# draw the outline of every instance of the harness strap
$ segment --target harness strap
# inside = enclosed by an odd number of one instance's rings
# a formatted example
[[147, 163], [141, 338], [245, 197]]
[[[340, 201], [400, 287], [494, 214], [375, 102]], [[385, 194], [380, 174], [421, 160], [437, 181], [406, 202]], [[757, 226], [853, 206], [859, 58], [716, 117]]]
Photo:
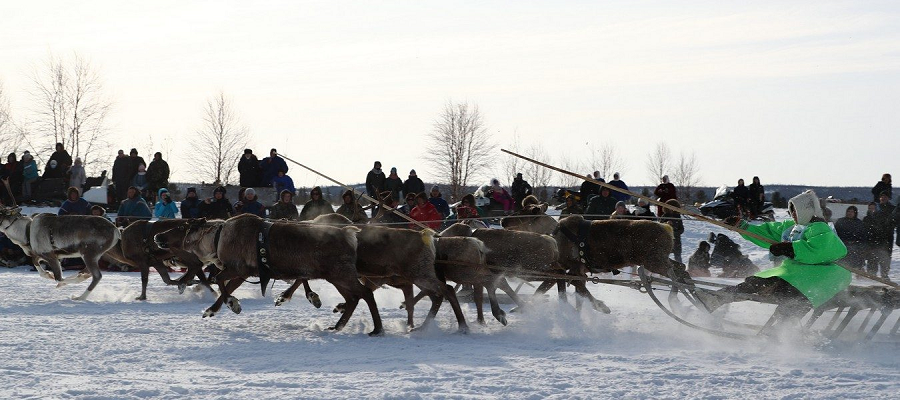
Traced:
[[257, 261], [259, 273], [261, 291], [263, 296], [265, 295], [266, 288], [273, 275], [269, 262], [271, 255], [269, 245], [269, 236], [270, 230], [274, 223], [269, 221], [263, 221], [261, 228], [257, 236]]
[[30, 236], [31, 232], [31, 222], [28, 222], [26, 225], [26, 230], [25, 234], [26, 238], [26, 245], [27, 247], [31, 247], [31, 240]]
[[[52, 226], [48, 226], [48, 236], [52, 251], [56, 251], [57, 250], [55, 244], [55, 242], [53, 236], [53, 231]], [[30, 228], [30, 223], [29, 226]]]
[[217, 251], [219, 243], [220, 242], [221, 232], [224, 226], [224, 223], [217, 228], [214, 238], [214, 247]]
[[[562, 225], [558, 225], [556, 231], [563, 233], [564, 236], [578, 246], [578, 250], [579, 262], [590, 270], [601, 269], [596, 267], [596, 264], [591, 260], [590, 253], [590, 248], [588, 244], [588, 240], [590, 236], [590, 230], [592, 222], [587, 220], [584, 220], [579, 223], [578, 229], [578, 233], [576, 234]], [[617, 269], [610, 270], [614, 275], [618, 275], [621, 272]]]

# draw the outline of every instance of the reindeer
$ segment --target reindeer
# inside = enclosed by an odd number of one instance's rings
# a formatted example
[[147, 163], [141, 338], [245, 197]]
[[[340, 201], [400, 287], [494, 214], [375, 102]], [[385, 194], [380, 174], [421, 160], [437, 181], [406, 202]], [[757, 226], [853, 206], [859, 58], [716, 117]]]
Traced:
[[[294, 279], [294, 290], [306, 279], [323, 279], [332, 284], [345, 299], [345, 312], [330, 330], [341, 330], [352, 315], [360, 299], [366, 300], [373, 319], [374, 327], [371, 336], [384, 334], [381, 320], [372, 292], [359, 282], [356, 270], [357, 238], [358, 228], [352, 227], [339, 228], [335, 227], [283, 222], [266, 222], [254, 215], [244, 214], [225, 221], [208, 222], [202, 219], [184, 221], [176, 227], [156, 235], [155, 239], [159, 247], [165, 249], [180, 249], [191, 252], [204, 262], [211, 262], [221, 269], [217, 279], [221, 292], [215, 303], [204, 312], [204, 317], [213, 317], [225, 303], [236, 313], [240, 312], [239, 302], [231, 295], [248, 277], [259, 276], [263, 287], [267, 279]], [[259, 252], [259, 237], [264, 237], [264, 252]]]
[[[368, 288], [373, 289], [385, 284], [402, 289], [405, 298], [404, 305], [407, 310], [407, 323], [410, 328], [414, 328], [413, 316], [414, 306], [413, 285], [417, 286], [431, 298], [432, 306], [422, 326], [426, 326], [436, 315], [445, 297], [449, 301], [456, 317], [460, 332], [467, 332], [468, 328], [454, 291], [443, 277], [439, 277], [435, 268], [436, 251], [433, 237], [434, 232], [428, 229], [422, 231], [369, 225], [359, 225], [361, 231], [358, 235], [357, 268], [359, 275], [366, 279]], [[350, 220], [340, 214], [325, 214], [313, 220], [313, 224], [347, 225], [352, 224]], [[340, 310], [340, 304], [336, 310]], [[290, 288], [287, 295], [291, 293]]]
[[529, 195], [522, 200], [522, 210], [511, 216], [501, 219], [501, 225], [504, 229], [511, 230], [532, 232], [547, 235], [551, 235], [556, 228], [557, 222], [553, 217], [546, 215], [546, 211], [549, 205], [545, 202], [541, 204], [534, 195]]
[[[32, 217], [23, 215], [20, 208], [1, 208], [0, 213], [0, 230], [13, 242], [22, 248], [42, 277], [57, 281], [57, 288], [70, 283], [82, 282], [91, 276], [91, 282], [83, 294], [73, 299], [78, 300], [85, 300], [100, 281], [102, 275], [98, 263], [103, 254], [115, 246], [119, 239], [120, 232], [113, 223], [104, 218], [95, 216], [58, 216], [51, 214], [38, 214]], [[60, 262], [61, 258], [82, 258], [86, 267], [76, 275], [63, 279]], [[47, 262], [51, 269], [52, 273], [43, 268], [41, 261]]]

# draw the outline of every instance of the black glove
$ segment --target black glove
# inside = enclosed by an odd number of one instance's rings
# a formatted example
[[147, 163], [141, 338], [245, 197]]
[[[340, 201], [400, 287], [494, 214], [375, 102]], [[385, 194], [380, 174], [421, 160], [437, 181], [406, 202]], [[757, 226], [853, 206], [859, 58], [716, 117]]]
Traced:
[[736, 216], [731, 216], [726, 218], [724, 221], [725, 224], [736, 227], [740, 226], [741, 222], [741, 218], [742, 217], [734, 215]]
[[795, 255], [792, 244], [791, 242], [779, 242], [781, 243], [772, 244], [769, 249], [771, 254], [775, 256], [784, 256], [794, 259]]

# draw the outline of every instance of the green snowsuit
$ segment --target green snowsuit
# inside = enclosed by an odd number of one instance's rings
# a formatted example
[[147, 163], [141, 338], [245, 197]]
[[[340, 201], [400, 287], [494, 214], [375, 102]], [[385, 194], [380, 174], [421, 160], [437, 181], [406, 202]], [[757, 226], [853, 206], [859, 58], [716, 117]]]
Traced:
[[[806, 226], [798, 240], [793, 240], [792, 245], [795, 256], [791, 259], [787, 259], [778, 267], [759, 272], [755, 276], [760, 278], [779, 277], [786, 281], [806, 296], [814, 307], [818, 307], [849, 286], [852, 278], [851, 272], [833, 263], [847, 255], [847, 248], [826, 222], [813, 222]], [[783, 235], [795, 226], [795, 221], [788, 220], [781, 222], [771, 222], [759, 225], [742, 224], [741, 228], [756, 234], [779, 242], [783, 240]], [[770, 244], [745, 235], [744, 238], [768, 250]]]

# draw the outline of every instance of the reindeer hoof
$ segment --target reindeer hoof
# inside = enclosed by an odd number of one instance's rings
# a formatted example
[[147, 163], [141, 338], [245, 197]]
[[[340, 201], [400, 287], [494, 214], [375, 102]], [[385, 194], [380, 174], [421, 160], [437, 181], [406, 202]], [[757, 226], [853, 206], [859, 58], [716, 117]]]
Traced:
[[599, 301], [592, 302], [593, 306], [594, 309], [605, 314], [609, 314], [612, 312], [611, 311], [603, 302], [598, 300]]
[[374, 330], [368, 334], [368, 336], [373, 337], [382, 337], [384, 336], [384, 332], [383, 329], [378, 329], [380, 330]]
[[187, 287], [187, 284], [185, 283], [179, 283], [178, 286], [178, 290], [179, 294], [183, 294], [185, 291]]
[[275, 298], [275, 306], [280, 306], [285, 303], [290, 301], [290, 297], [284, 297], [284, 293], [283, 293]]
[[205, 318], [210, 317], [214, 317], [212, 316], [216, 315], [216, 311], [213, 311], [212, 308], [209, 308], [205, 310], [202, 317]]
[[147, 297], [143, 295], [136, 297], [135, 300], [140, 301], [146, 301], [147, 299]]
[[401, 301], [401, 305], [400, 303], [399, 309], [404, 310], [402, 309], [406, 309], [406, 303], [404, 300], [402, 303]]
[[225, 303], [229, 309], [233, 311], [236, 314], [240, 314], [242, 310], [242, 308], [238, 299], [234, 297], [229, 297], [226, 301]]
[[45, 271], [41, 272], [40, 271], [40, 276], [47, 279], [55, 280], [55, 279], [51, 272]]
[[338, 303], [340, 304], [336, 305], [334, 309], [333, 308], [333, 313], [344, 313], [345, 309], [345, 303]]
[[65, 282], [61, 281], [57, 281], [57, 285], [56, 288], [60, 288], [65, 286], [68, 284]]
[[317, 293], [313, 292], [310, 292], [307, 296], [308, 301], [316, 308], [321, 308], [322, 304], [322, 303]]
[[481, 319], [477, 319], [477, 323], [482, 326], [486, 326], [487, 325], [484, 319], [483, 318]]
[[462, 334], [468, 334], [469, 332], [469, 327], [466, 325], [464, 325], [459, 327], [457, 333]]

